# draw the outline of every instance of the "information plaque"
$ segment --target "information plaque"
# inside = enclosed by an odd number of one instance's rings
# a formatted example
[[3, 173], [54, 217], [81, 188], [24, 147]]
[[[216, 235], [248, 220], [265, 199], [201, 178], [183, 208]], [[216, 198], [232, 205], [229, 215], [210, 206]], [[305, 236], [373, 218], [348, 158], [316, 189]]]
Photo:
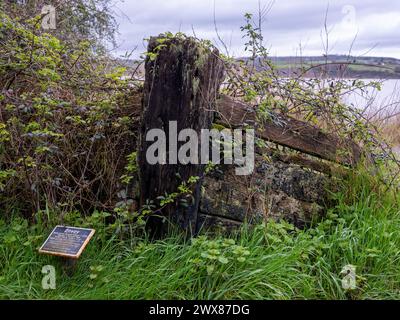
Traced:
[[95, 232], [95, 230], [93, 229], [80, 228], [64, 226], [56, 226], [51, 233], [39, 250], [40, 253], [42, 253], [64, 257], [78, 259]]

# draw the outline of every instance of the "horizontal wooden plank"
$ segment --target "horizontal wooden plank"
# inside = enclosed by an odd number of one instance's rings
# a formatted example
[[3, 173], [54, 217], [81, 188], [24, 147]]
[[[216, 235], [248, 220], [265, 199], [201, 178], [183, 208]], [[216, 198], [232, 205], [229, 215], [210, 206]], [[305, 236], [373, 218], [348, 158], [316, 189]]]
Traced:
[[286, 116], [276, 114], [275, 117], [278, 121], [269, 121], [268, 123], [260, 125], [256, 120], [256, 113], [253, 107], [241, 101], [235, 99], [226, 95], [222, 95], [218, 101], [216, 106], [217, 116], [216, 122], [223, 125], [237, 128], [242, 127], [246, 124], [255, 127], [257, 136], [263, 139], [327, 160], [351, 166], [357, 163], [361, 157], [361, 149], [354, 141], [347, 139], [341, 139], [333, 134], [328, 134], [324, 132], [319, 128], [308, 123]]
[[222, 217], [217, 216], [209, 215], [199, 212], [198, 219], [198, 231], [207, 232], [217, 232], [215, 233], [235, 231], [239, 229], [243, 222], [241, 222]]
[[295, 164], [300, 166], [306, 168], [319, 172], [329, 175], [333, 174], [332, 173], [332, 170], [331, 165], [332, 167], [333, 163], [323, 162], [323, 160], [314, 160], [307, 158], [298, 154], [289, 155], [279, 154], [275, 154], [274, 157], [278, 160], [288, 164]]

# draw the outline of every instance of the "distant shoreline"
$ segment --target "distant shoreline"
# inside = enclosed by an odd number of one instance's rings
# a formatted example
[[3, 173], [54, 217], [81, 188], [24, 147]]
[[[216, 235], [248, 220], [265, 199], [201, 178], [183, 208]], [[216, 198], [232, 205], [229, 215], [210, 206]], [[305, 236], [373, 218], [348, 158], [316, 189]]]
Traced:
[[[329, 55], [328, 57], [320, 56], [296, 57], [271, 57], [267, 58], [273, 63], [280, 77], [289, 78], [301, 76], [304, 78], [317, 78], [326, 77], [334, 79], [363, 79], [386, 80], [395, 80], [400, 79], [400, 59], [380, 57], [355, 57], [339, 55]], [[143, 61], [130, 59], [118, 59], [120, 64], [129, 68], [133, 68]], [[259, 70], [263, 70], [263, 64], [261, 59], [257, 58], [255, 62], [255, 67]], [[236, 61], [248, 62], [251, 59], [248, 57], [236, 58]], [[143, 64], [136, 70], [144, 74], [144, 66]], [[305, 74], [303, 70], [311, 69]], [[328, 65], [325, 65], [327, 61]]]
[[[400, 79], [400, 60], [395, 58], [377, 57], [358, 57], [338, 55], [331, 55], [327, 56], [285, 57], [269, 57], [269, 59], [276, 68], [280, 76], [289, 77], [302, 75], [302, 77], [311, 78], [317, 78], [323, 75], [331, 78], [352, 79]], [[259, 57], [255, 63], [256, 68], [261, 69], [264, 67], [262, 61]], [[248, 57], [236, 59], [239, 61], [249, 61]]]
[[[345, 74], [339, 75], [335, 72], [331, 72], [328, 74], [328, 78], [337, 79], [346, 79], [351, 80], [360, 79], [383, 80], [400, 80], [400, 74], [396, 74], [385, 72], [376, 72], [372, 71], [360, 72], [356, 72], [346, 71]], [[281, 69], [277, 71], [279, 72], [279, 76], [287, 78], [292, 78], [300, 75], [301, 74], [300, 70], [296, 75], [296, 71], [290, 70]], [[321, 75], [321, 73], [309, 74], [311, 73], [307, 73], [303, 75], [302, 74], [302, 78], [319, 78]]]

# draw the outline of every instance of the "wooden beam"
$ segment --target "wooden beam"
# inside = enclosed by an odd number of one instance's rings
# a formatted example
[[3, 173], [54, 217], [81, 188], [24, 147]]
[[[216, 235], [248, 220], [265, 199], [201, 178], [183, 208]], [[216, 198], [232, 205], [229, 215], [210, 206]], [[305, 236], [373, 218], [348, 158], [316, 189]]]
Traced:
[[313, 160], [297, 154], [289, 155], [277, 154], [273, 156], [278, 160], [288, 164], [293, 164], [319, 172], [323, 173], [330, 176], [332, 174], [332, 170], [331, 166], [333, 165], [331, 162], [329, 166], [329, 164], [320, 160]]
[[257, 136], [261, 138], [323, 159], [351, 166], [355, 165], [361, 159], [361, 149], [354, 141], [347, 139], [341, 139], [335, 135], [325, 133], [319, 128], [310, 124], [290, 117], [277, 114], [274, 117], [280, 121], [269, 121], [265, 125], [260, 125], [257, 118], [255, 109], [250, 105], [223, 94], [217, 102], [217, 117], [216, 122], [223, 125], [237, 128], [242, 127], [247, 124], [251, 126], [255, 127]]

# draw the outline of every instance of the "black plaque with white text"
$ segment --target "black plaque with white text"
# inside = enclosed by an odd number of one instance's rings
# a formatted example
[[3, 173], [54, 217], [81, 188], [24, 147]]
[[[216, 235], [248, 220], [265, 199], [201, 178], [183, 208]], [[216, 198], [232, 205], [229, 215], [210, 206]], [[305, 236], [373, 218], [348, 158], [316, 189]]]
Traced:
[[44, 253], [63, 257], [72, 258], [78, 259], [91, 238], [96, 231], [93, 229], [80, 228], [64, 226], [56, 226], [51, 233], [42, 246], [39, 250], [40, 253]]

